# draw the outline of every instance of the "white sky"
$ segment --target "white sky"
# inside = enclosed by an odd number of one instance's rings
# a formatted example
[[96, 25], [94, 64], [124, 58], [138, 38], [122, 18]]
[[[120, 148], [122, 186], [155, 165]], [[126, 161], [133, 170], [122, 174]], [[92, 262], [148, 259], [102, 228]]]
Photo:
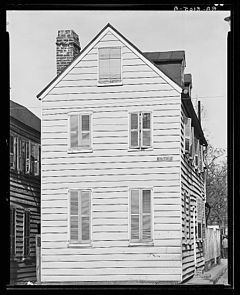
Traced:
[[192, 73], [193, 84], [192, 96], [200, 99], [205, 110], [202, 122], [203, 128], [210, 141], [215, 147], [226, 148], [227, 141], [226, 137], [227, 127], [226, 123], [227, 109], [227, 36], [229, 24], [223, 19], [231, 14], [227, 11], [202, 11], [198, 12], [162, 11], [77, 11], [7, 11], [7, 30], [10, 37], [10, 95], [11, 99], [27, 107], [41, 119], [41, 112], [40, 103], [36, 96], [56, 75], [56, 44], [57, 31], [63, 29], [73, 29], [79, 36], [82, 50], [99, 32], [107, 23], [111, 23], [115, 28], [142, 51], [160, 51], [185, 50], [186, 64], [185, 73]]

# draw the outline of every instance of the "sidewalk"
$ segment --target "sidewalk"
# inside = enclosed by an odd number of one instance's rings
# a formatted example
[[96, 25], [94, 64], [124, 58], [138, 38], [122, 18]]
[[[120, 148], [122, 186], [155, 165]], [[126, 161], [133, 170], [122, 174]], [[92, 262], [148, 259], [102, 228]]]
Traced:
[[182, 284], [186, 285], [190, 285], [215, 284], [218, 280], [226, 271], [228, 266], [227, 261], [229, 260], [225, 259], [221, 259], [221, 263], [214, 266], [209, 270], [199, 275], [199, 274], [194, 276], [194, 277]]

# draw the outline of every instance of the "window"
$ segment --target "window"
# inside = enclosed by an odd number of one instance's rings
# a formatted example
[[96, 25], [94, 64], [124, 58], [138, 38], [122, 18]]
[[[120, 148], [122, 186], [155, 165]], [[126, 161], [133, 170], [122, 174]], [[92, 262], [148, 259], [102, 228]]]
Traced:
[[12, 207], [10, 209], [10, 256], [13, 257], [15, 256], [16, 252], [16, 233], [15, 229], [16, 223], [16, 209]]
[[32, 142], [19, 136], [10, 135], [10, 167], [11, 169], [24, 174], [28, 174], [38, 176], [40, 172], [40, 145]]
[[70, 243], [90, 243], [90, 221], [91, 215], [90, 202], [91, 204], [90, 195], [90, 191], [88, 190], [71, 190], [70, 193]]
[[198, 239], [202, 239], [202, 224], [203, 223], [199, 222], [197, 224], [197, 237]]
[[130, 192], [130, 240], [133, 242], [147, 242], [152, 240], [151, 219], [151, 190], [147, 189], [132, 189]]
[[119, 47], [109, 47], [107, 48], [99, 48], [99, 83], [102, 84], [109, 84], [120, 83], [121, 81], [121, 48]]
[[191, 118], [184, 117], [184, 153], [190, 153], [191, 136]]
[[70, 116], [70, 149], [72, 150], [76, 150], [87, 149], [91, 148], [91, 115], [89, 114], [73, 114], [71, 115]]
[[193, 162], [194, 160], [195, 150], [194, 137], [195, 139], [194, 134], [194, 127], [192, 127], [191, 130], [191, 138], [190, 153], [190, 157], [192, 160]]
[[196, 137], [194, 142], [195, 146], [195, 158], [194, 165], [195, 163], [195, 168], [198, 168], [199, 164], [199, 141]]
[[14, 154], [14, 137], [12, 136], [10, 136], [9, 144], [10, 158], [10, 169], [15, 169]]
[[133, 112], [135, 113], [130, 113], [130, 141], [129, 143], [131, 148], [143, 149], [151, 147], [152, 136], [151, 135], [151, 113], [149, 112]]
[[24, 248], [23, 246], [24, 250], [24, 257], [26, 257], [30, 255], [30, 211], [25, 211], [24, 214]]

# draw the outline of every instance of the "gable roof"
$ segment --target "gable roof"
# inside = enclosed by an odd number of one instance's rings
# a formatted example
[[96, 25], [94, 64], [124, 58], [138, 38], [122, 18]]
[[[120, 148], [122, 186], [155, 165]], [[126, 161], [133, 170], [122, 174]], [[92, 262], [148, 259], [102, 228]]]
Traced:
[[162, 71], [149, 59], [133, 44], [127, 39], [110, 24], [108, 23], [95, 37], [79, 54], [67, 67], [48, 84], [37, 96], [38, 99], [43, 99], [52, 88], [75, 66], [100, 39], [107, 30], [109, 30], [115, 35], [124, 43], [137, 53], [140, 58], [146, 63], [165, 80], [177, 91], [181, 94], [181, 87], [174, 81], [169, 77]]
[[19, 121], [29, 127], [39, 132], [41, 132], [41, 120], [35, 115], [25, 107], [11, 100], [10, 101], [10, 117], [11, 117]]

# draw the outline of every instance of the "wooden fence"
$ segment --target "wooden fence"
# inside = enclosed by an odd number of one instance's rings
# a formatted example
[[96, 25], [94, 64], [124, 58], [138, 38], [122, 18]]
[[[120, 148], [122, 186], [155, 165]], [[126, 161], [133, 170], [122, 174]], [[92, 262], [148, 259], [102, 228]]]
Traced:
[[206, 233], [204, 246], [205, 258], [205, 269], [209, 269], [209, 266], [210, 268], [212, 264], [214, 264], [218, 263], [221, 256], [221, 252], [220, 235], [220, 229], [215, 227], [207, 227], [206, 229]]

